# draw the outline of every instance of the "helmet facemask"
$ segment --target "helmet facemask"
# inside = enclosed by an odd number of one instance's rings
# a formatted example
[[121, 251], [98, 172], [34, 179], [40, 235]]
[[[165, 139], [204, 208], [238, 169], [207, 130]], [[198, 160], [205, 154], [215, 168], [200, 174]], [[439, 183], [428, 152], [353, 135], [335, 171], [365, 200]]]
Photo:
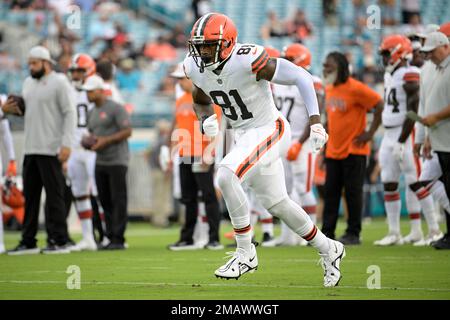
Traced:
[[[189, 47], [189, 54], [193, 57], [196, 64], [199, 68], [200, 72], [204, 72], [204, 69], [211, 71], [215, 70], [220, 64], [230, 56], [233, 50], [232, 49], [226, 58], [222, 56], [224, 49], [229, 48], [232, 43], [224, 39], [223, 38], [223, 28], [221, 24], [218, 39], [206, 40], [204, 36], [194, 36], [188, 41]], [[211, 56], [202, 56], [201, 49], [202, 46], [209, 46], [212, 48], [208, 51], [211, 53]]]
[[[220, 57], [221, 49], [221, 44], [222, 40], [213, 40], [211, 41], [199, 40], [194, 39], [189, 41], [189, 54], [193, 57], [196, 64], [200, 69], [201, 72], [203, 72], [205, 68], [211, 71], [217, 68], [221, 61]], [[201, 46], [207, 46], [211, 48], [208, 51], [212, 54], [207, 56], [202, 54]]]
[[[86, 77], [86, 73], [84, 69], [74, 67], [74, 68], [69, 69], [69, 77], [73, 86], [79, 91], [80, 91]], [[75, 79], [73, 76], [73, 72], [82, 72], [83, 74], [83, 76], [79, 79]]]

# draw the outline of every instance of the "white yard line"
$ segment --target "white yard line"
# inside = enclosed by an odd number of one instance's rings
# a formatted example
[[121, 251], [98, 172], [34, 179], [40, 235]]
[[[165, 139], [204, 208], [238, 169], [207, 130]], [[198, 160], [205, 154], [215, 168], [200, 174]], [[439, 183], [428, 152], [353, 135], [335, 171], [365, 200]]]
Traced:
[[[83, 282], [82, 280], [81, 285], [118, 285], [131, 286], [135, 285], [142, 286], [170, 286], [177, 287], [175, 286], [200, 287], [232, 287], [265, 288], [273, 288], [288, 289], [292, 288], [296, 289], [323, 289], [322, 286], [292, 285], [271, 285], [249, 284], [228, 284], [224, 283], [210, 284], [190, 284], [186, 283], [142, 282], [120, 281], [97, 281]], [[42, 280], [0, 280], [0, 283], [19, 284], [66, 284], [66, 281]], [[450, 288], [419, 288], [397, 287], [383, 287], [379, 290], [396, 290], [419, 291], [446, 292], [450, 292]], [[366, 287], [360, 286], [340, 286], [335, 289], [361, 289], [370, 290]], [[376, 292], [377, 290], [372, 290]]]

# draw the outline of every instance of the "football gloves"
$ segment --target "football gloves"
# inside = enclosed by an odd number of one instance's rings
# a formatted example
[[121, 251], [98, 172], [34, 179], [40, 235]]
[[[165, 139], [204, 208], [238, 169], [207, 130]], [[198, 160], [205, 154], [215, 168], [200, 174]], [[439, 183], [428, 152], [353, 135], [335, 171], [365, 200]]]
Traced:
[[322, 125], [322, 124], [319, 123], [311, 125], [310, 130], [311, 128], [310, 135], [310, 141], [313, 153], [318, 153], [328, 140], [328, 135]]

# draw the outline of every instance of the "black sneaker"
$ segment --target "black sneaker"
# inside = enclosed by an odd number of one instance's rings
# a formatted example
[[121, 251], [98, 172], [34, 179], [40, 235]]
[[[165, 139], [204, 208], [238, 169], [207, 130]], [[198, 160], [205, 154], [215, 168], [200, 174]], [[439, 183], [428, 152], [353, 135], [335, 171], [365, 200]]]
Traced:
[[177, 223], [179, 220], [179, 214], [175, 212], [174, 212], [167, 217], [169, 218], [167, 218], [169, 223]]
[[449, 234], [446, 234], [444, 237], [437, 241], [433, 243], [432, 242], [432, 246], [436, 249], [441, 249], [445, 250], [446, 249], [450, 249], [450, 238]]
[[338, 241], [345, 245], [360, 245], [361, 243], [360, 239], [358, 236], [347, 234], [345, 234], [336, 241]]
[[263, 247], [275, 247], [276, 243], [274, 237], [269, 234], [268, 232], [264, 232], [263, 235], [263, 237], [261, 245]]
[[38, 254], [41, 252], [39, 248], [36, 245], [32, 246], [28, 246], [24, 244], [20, 243], [18, 243], [20, 244], [13, 249], [7, 251], [7, 254], [10, 255], [25, 255]]
[[212, 241], [208, 243], [205, 247], [206, 249], [213, 250], [220, 250], [224, 249], [224, 246], [218, 241]]
[[126, 248], [126, 246], [122, 243], [110, 243], [107, 245], [102, 247], [101, 250], [125, 250]]
[[67, 242], [67, 245], [71, 246], [75, 246], [76, 244], [76, 243], [72, 238], [71, 240], [70, 236]]
[[192, 250], [201, 249], [193, 243], [193, 241], [179, 241], [174, 244], [169, 245], [168, 248], [170, 250], [175, 251]]
[[58, 245], [53, 243], [49, 243], [47, 246], [40, 251], [44, 254], [67, 254], [71, 252], [70, 247], [72, 246], [68, 243], [62, 245]]

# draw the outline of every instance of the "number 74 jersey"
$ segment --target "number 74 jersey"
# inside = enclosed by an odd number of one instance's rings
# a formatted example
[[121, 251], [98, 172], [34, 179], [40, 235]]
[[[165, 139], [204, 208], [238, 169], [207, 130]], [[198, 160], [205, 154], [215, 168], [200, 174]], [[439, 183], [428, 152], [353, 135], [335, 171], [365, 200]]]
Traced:
[[212, 99], [213, 103], [221, 107], [223, 114], [233, 128], [245, 129], [263, 126], [276, 121], [280, 114], [275, 106], [269, 82], [265, 80], [256, 81], [256, 73], [263, 68], [269, 60], [269, 56], [262, 46], [250, 44], [241, 44], [237, 43], [231, 55], [225, 63], [220, 76], [206, 69], [201, 73], [192, 57], [187, 56], [184, 61], [184, 68], [186, 76], [192, 80], [195, 85], [201, 89]]
[[387, 72], [384, 75], [384, 102], [385, 100], [384, 109], [382, 115], [382, 122], [385, 127], [394, 127], [401, 126], [405, 119], [407, 111], [407, 96], [403, 87], [406, 82], [420, 82], [420, 69], [414, 66], [406, 66], [404, 67], [400, 67], [391, 74]]

